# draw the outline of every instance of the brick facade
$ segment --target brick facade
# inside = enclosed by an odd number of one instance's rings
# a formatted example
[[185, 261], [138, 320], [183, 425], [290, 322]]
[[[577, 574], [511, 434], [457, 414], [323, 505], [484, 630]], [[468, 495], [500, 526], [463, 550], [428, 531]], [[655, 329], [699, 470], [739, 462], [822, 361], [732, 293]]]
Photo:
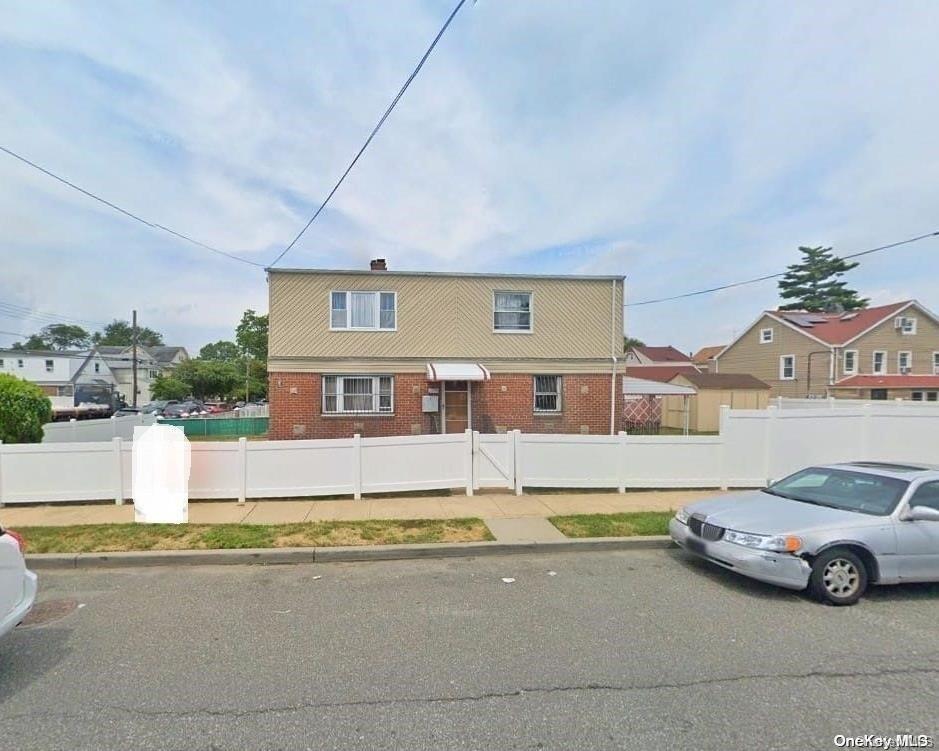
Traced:
[[[429, 384], [424, 373], [399, 373], [394, 375], [394, 413], [387, 415], [322, 415], [321, 375], [313, 373], [273, 372], [269, 374], [270, 427], [268, 436], [273, 439], [342, 438], [358, 433], [366, 437], [439, 433], [439, 416], [422, 412], [421, 397], [438, 384]], [[533, 410], [533, 376], [526, 374], [493, 374], [491, 381], [472, 383], [472, 421], [474, 429], [487, 433], [516, 429], [531, 433], [575, 433], [608, 434], [610, 426], [610, 394], [611, 378], [608, 374], [570, 374], [562, 376], [562, 408], [559, 413], [539, 414]], [[622, 420], [621, 376], [617, 376], [616, 425], [620, 428]]]

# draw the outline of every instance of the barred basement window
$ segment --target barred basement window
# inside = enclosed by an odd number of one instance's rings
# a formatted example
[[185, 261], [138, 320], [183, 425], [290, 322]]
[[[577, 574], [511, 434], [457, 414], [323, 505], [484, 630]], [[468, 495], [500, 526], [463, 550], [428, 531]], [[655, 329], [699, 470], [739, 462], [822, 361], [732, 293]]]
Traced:
[[393, 376], [342, 376], [328, 375], [323, 377], [323, 414], [376, 414], [393, 412]]
[[560, 412], [561, 408], [562, 376], [542, 376], [534, 376], [534, 412]]

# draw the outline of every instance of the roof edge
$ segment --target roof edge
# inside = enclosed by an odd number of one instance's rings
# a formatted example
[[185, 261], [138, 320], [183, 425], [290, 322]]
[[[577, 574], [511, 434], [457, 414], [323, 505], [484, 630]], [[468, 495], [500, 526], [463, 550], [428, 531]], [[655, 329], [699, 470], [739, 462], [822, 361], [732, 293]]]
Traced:
[[374, 271], [367, 269], [325, 269], [303, 268], [286, 268], [266, 267], [266, 273], [292, 274], [327, 275], [359, 275], [379, 278], [387, 276], [408, 276], [490, 278], [547, 279], [601, 281], [625, 281], [625, 275], [558, 274], [477, 272], [414, 271]]

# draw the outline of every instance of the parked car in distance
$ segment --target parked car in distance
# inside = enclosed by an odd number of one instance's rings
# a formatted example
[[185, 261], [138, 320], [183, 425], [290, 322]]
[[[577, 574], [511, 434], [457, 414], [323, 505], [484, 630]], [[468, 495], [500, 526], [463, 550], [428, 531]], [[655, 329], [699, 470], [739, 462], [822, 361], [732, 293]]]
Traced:
[[188, 401], [179, 402], [169, 405], [163, 409], [162, 416], [168, 418], [178, 418], [191, 417], [209, 414], [205, 407], [201, 402], [194, 400], [186, 400]]
[[134, 415], [144, 413], [143, 408], [139, 407], [128, 406], [124, 406], [114, 412], [114, 416], [121, 416]]
[[228, 405], [222, 402], [208, 402], [204, 404], [205, 410], [210, 414], [218, 414], [230, 411]]
[[796, 590], [808, 589], [817, 599], [835, 605], [855, 604], [870, 585], [939, 581], [939, 468], [918, 464], [859, 462], [809, 467], [783, 479], [762, 490], [710, 499], [680, 508], [668, 526], [672, 539], [685, 550], [716, 564], [749, 577]]
[[140, 412], [144, 414], [162, 416], [165, 409], [179, 403], [177, 400], [155, 400], [140, 408]]
[[27, 569], [23, 552], [25, 547], [22, 538], [13, 531], [0, 528], [0, 638], [8, 633], [25, 618], [32, 608], [37, 592], [37, 575]]

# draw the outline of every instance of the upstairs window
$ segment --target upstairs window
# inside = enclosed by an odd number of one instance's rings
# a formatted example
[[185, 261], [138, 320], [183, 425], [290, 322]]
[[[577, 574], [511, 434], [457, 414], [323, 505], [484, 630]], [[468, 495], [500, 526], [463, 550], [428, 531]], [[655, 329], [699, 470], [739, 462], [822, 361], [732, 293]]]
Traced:
[[46, 359], [48, 360], [45, 360], [45, 371], [48, 372], [53, 372], [54, 370], [54, 361], [50, 359]]
[[562, 376], [535, 375], [534, 380], [534, 413], [555, 413], [561, 411], [561, 392]]
[[498, 291], [494, 293], [493, 306], [493, 331], [498, 332], [532, 332], [532, 319], [531, 292]]
[[23, 368], [24, 366], [24, 360], [22, 359], [18, 359], [17, 362], [17, 367], [19, 368]]
[[[933, 352], [933, 374], [939, 374], [939, 352]], [[0, 361], [0, 367], [2, 367], [2, 361]]]
[[393, 412], [393, 376], [383, 376], [353, 375], [346, 376], [328, 375], [323, 377], [323, 414], [377, 414]]
[[774, 332], [773, 328], [764, 328], [760, 330], [760, 344], [772, 343], [774, 339]]
[[100, 373], [100, 363], [95, 361], [94, 366], [94, 371], [96, 374]]
[[886, 374], [886, 351], [873, 351], [872, 370], [873, 374]]
[[898, 328], [903, 335], [915, 335], [917, 330], [917, 320], [915, 317], [901, 316], [896, 319], [896, 328]]
[[898, 352], [898, 369], [900, 373], [909, 372], [912, 368], [912, 352], [908, 351]]
[[333, 291], [331, 295], [330, 328], [334, 330], [396, 330], [396, 292], [346, 291]]
[[795, 355], [785, 355], [780, 357], [779, 372], [780, 380], [795, 380]]
[[845, 375], [853, 375], [857, 373], [857, 358], [858, 354], [857, 350], [846, 350], [843, 354], [843, 371]]

